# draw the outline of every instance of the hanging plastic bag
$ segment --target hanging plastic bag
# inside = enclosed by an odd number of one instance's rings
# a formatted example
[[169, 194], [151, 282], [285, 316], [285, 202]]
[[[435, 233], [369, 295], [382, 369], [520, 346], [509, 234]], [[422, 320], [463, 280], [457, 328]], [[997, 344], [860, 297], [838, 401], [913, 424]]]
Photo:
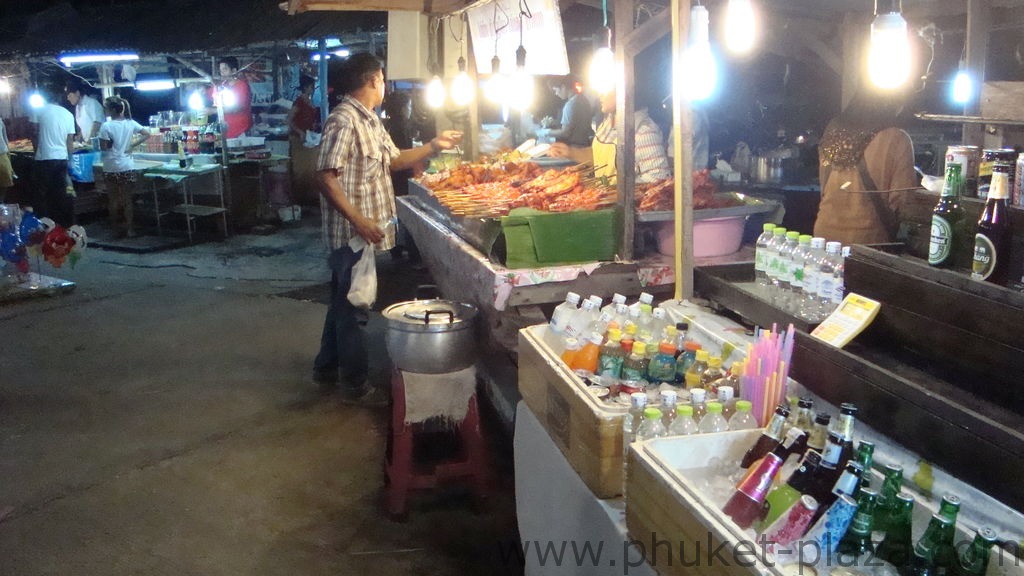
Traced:
[[358, 308], [369, 309], [375, 301], [377, 293], [377, 278], [375, 266], [375, 253], [373, 247], [360, 237], [356, 236], [349, 241], [349, 246], [355, 252], [363, 251], [359, 260], [352, 268], [350, 288], [347, 297], [352, 305]]

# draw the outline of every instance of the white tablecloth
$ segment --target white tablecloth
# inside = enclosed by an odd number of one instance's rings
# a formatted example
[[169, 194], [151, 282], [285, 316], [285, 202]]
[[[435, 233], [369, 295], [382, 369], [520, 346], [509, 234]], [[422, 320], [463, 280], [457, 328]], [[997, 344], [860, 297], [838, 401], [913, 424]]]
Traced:
[[656, 576], [654, 570], [643, 560], [638, 550], [629, 546], [625, 522], [625, 503], [623, 499], [601, 500], [593, 495], [559, 450], [533, 413], [522, 401], [517, 404], [514, 445], [516, 496], [518, 521], [525, 559], [526, 576], [553, 575], [605, 576], [622, 575]]

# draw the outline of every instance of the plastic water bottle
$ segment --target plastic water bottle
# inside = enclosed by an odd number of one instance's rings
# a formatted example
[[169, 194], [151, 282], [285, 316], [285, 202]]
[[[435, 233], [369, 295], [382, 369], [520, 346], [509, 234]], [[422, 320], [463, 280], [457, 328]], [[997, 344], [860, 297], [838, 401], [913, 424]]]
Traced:
[[651, 335], [651, 342], [659, 342], [664, 340], [666, 336], [666, 328], [670, 325], [666, 317], [667, 314], [665, 309], [659, 307], [653, 310], [652, 314]]
[[780, 267], [779, 250], [785, 246], [787, 228], [777, 227], [773, 229], [773, 237], [768, 245], [767, 250], [768, 261], [767, 265], [768, 283], [767, 289], [769, 299], [773, 298], [775, 287], [777, 286]]
[[671, 426], [677, 415], [677, 392], [674, 390], [660, 390], [661, 409], [663, 413], [662, 420], [663, 425], [667, 431]]
[[797, 313], [800, 307], [803, 296], [803, 291], [804, 265], [810, 253], [810, 243], [813, 238], [809, 235], [799, 235], [798, 245], [794, 250], [791, 258], [790, 271], [790, 278], [791, 292], [789, 295], [788, 310]]
[[793, 252], [798, 246], [799, 233], [795, 231], [788, 231], [786, 235], [786, 239], [782, 246], [778, 249], [778, 270], [776, 278], [772, 283], [775, 288], [774, 299], [776, 306], [782, 309], [787, 309], [789, 298], [792, 292], [791, 281], [793, 274]]
[[823, 318], [831, 314], [834, 307], [832, 301], [835, 291], [835, 271], [841, 257], [841, 243], [835, 241], [826, 243], [826, 254], [819, 267], [818, 304], [819, 317]]
[[819, 269], [825, 256], [825, 238], [815, 237], [811, 241], [807, 256], [804, 262], [803, 275], [803, 284], [801, 292], [801, 301], [798, 310], [799, 316], [810, 321], [815, 321], [819, 316], [819, 310], [817, 296], [820, 279], [820, 273]]
[[573, 292], [568, 292], [565, 301], [554, 309], [549, 325], [549, 330], [553, 333], [561, 335], [564, 332], [569, 320], [579, 309], [580, 295]]
[[767, 287], [769, 283], [767, 270], [769, 258], [768, 255], [768, 246], [773, 237], [774, 224], [770, 223], [764, 223], [762, 228], [764, 232], [756, 239], [755, 248], [755, 280], [758, 286]]
[[595, 306], [593, 301], [588, 299], [583, 302], [581, 308], [572, 315], [568, 321], [565, 328], [564, 333], [567, 337], [572, 337], [581, 338], [590, 326], [597, 318]]
[[728, 423], [722, 415], [723, 407], [721, 403], [715, 401], [707, 403], [707, 412], [701, 420], [698, 426], [698, 432], [702, 434], [709, 433], [722, 432], [728, 430]]
[[612, 298], [611, 302], [600, 309], [600, 312], [603, 313], [608, 312], [615, 313], [617, 305], [622, 304], [624, 305], [626, 301], [626, 298], [623, 294], [615, 293]]
[[698, 433], [698, 426], [693, 417], [693, 409], [692, 405], [686, 404], [680, 404], [676, 406], [676, 417], [672, 423], [668, 430], [668, 435], [672, 436], [677, 435], [690, 435]]
[[837, 307], [842, 301], [845, 295], [845, 282], [844, 278], [845, 266], [845, 262], [851, 251], [851, 246], [846, 246], [841, 249], [841, 256], [837, 263], [834, 273], [835, 284], [833, 288], [832, 302], [833, 307]]
[[729, 430], [740, 430], [755, 429], [759, 428], [756, 418], [752, 415], [752, 402], [745, 400], [740, 400], [736, 402], [736, 413], [728, 420]]
[[602, 308], [603, 300], [600, 296], [592, 295], [587, 298], [595, 303], [595, 309], [599, 315]]
[[642, 422], [643, 412], [647, 405], [647, 395], [643, 392], [635, 392], [630, 395], [630, 408], [628, 414], [623, 418], [624, 434], [624, 445], [627, 450], [630, 443], [635, 440], [636, 432]]
[[649, 407], [644, 410], [644, 418], [636, 433], [636, 440], [640, 441], [667, 436], [667, 431], [662, 423], [662, 412], [657, 408]]

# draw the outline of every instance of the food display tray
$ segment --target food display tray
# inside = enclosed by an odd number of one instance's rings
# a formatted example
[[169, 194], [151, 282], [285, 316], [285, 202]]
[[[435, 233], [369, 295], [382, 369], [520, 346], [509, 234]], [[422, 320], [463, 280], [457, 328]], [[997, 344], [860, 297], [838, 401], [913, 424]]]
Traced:
[[[745, 205], [732, 207], [698, 210], [694, 210], [694, 219], [698, 220], [742, 216], [749, 216], [755, 214], [772, 212], [777, 209], [778, 203], [771, 200], [763, 199], [735, 192], [717, 194], [718, 197], [734, 197], [740, 199]], [[674, 210], [660, 211], [637, 212], [637, 222], [661, 222], [674, 220]]]

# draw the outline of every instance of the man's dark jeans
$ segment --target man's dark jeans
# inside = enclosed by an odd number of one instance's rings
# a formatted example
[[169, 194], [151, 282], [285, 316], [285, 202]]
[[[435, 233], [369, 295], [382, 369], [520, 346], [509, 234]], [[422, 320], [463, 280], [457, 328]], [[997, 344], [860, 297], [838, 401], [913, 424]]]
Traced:
[[363, 252], [354, 252], [347, 246], [333, 251], [329, 256], [328, 263], [332, 271], [331, 297], [322, 334], [320, 350], [314, 362], [314, 372], [322, 377], [335, 374], [339, 368], [344, 385], [354, 389], [361, 389], [368, 375], [368, 358], [361, 324], [365, 324], [367, 316], [365, 311], [352, 306], [347, 297], [351, 284], [352, 269]]
[[40, 217], [49, 217], [62, 227], [71, 227], [74, 223], [74, 199], [67, 194], [67, 186], [68, 164], [67, 160], [35, 160], [33, 168], [33, 174], [34, 192], [33, 205], [36, 215]]

